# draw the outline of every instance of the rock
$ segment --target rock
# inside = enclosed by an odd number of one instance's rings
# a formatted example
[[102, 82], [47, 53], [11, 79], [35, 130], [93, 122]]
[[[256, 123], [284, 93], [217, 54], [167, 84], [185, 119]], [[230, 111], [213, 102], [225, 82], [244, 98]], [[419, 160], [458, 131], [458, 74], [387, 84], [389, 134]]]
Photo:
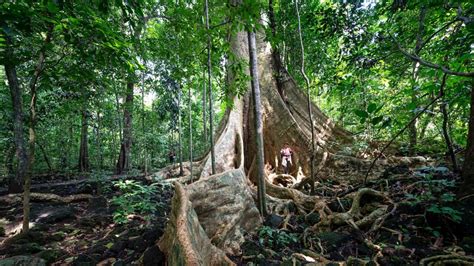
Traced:
[[260, 247], [256, 242], [247, 240], [242, 245], [242, 253], [248, 256], [254, 255], [255, 256], [259, 253]]
[[264, 249], [265, 257], [272, 258], [276, 258], [278, 257], [278, 253], [271, 249], [267, 248]]
[[390, 167], [384, 170], [383, 174], [382, 172], [382, 177], [385, 178], [387, 178], [391, 176], [392, 175], [408, 174], [410, 171], [409, 167], [406, 165], [399, 165], [391, 167]]
[[102, 196], [96, 196], [90, 199], [89, 198], [89, 203], [87, 207], [87, 209], [89, 212], [100, 213], [107, 213], [108, 211], [108, 202], [106, 198]]
[[308, 263], [313, 263], [317, 261], [313, 258], [309, 256], [299, 253], [293, 253], [292, 256], [293, 257], [303, 262]]
[[140, 236], [129, 237], [127, 245], [128, 249], [130, 249], [134, 250], [138, 252], [143, 252], [147, 247], [147, 245], [143, 238]]
[[10, 258], [2, 259], [0, 261], [0, 266], [46, 266], [46, 262], [42, 259], [37, 257], [29, 256], [15, 256]]
[[320, 239], [323, 246], [327, 251], [327, 252], [331, 252], [340, 246], [342, 246], [340, 245], [348, 240], [351, 237], [345, 234], [334, 232], [323, 232], [314, 235]]
[[50, 240], [58, 242], [56, 241], [62, 241], [66, 236], [67, 235], [63, 232], [59, 231], [54, 233], [50, 236]]
[[311, 213], [305, 216], [305, 220], [306, 224], [311, 225], [313, 225], [317, 223], [321, 220], [320, 217], [319, 213], [315, 212]]
[[112, 216], [105, 213], [97, 213], [95, 214], [94, 214], [83, 217], [79, 220], [79, 224], [83, 226], [90, 227], [94, 227], [98, 225], [102, 225], [101, 226], [108, 224], [112, 222]]
[[105, 253], [107, 249], [104, 245], [100, 244], [97, 244], [95, 245], [88, 250], [88, 253], [93, 254], [93, 253], [97, 254], [101, 254]]
[[293, 201], [289, 201], [288, 206], [288, 211], [291, 213], [297, 213], [298, 209], [297, 210], [297, 206]]
[[155, 227], [146, 231], [142, 236], [144, 240], [148, 243], [153, 243], [157, 240], [163, 235], [163, 231], [161, 228]]
[[116, 259], [114, 258], [106, 258], [108, 259], [103, 260], [96, 265], [99, 266], [110, 266], [115, 265], [116, 261]]
[[75, 266], [93, 266], [97, 264], [97, 261], [95, 260], [90, 256], [84, 254], [80, 254], [73, 262], [72, 265]]
[[284, 218], [278, 215], [274, 214], [271, 214], [267, 216], [265, 220], [264, 225], [269, 226], [273, 228], [279, 228], [282, 223], [284, 220]]
[[347, 259], [346, 264], [348, 266], [365, 266], [369, 264], [369, 262], [368, 260], [364, 260], [359, 258], [356, 258], [351, 256]]
[[42, 251], [43, 249], [38, 243], [30, 242], [29, 243], [17, 244], [12, 244], [9, 253], [12, 254], [16, 255], [27, 254], [33, 254]]
[[165, 264], [165, 256], [163, 252], [155, 245], [153, 245], [145, 250], [145, 251], [140, 259], [144, 266], [148, 266], [163, 265]]
[[40, 223], [47, 224], [51, 224], [66, 220], [75, 218], [75, 212], [73, 208], [69, 206], [65, 206], [57, 207], [56, 205], [56, 207], [44, 210], [38, 217], [35, 222]]
[[115, 242], [110, 249], [110, 251], [117, 254], [118, 253], [126, 248], [127, 244], [127, 242], [123, 240], [119, 240]]
[[449, 175], [451, 171], [446, 167], [442, 166], [438, 167], [436, 167], [434, 168], [434, 172], [439, 175], [444, 176]]
[[468, 253], [474, 253], [474, 237], [472, 236], [465, 236], [462, 241], [461, 244], [462, 248]]
[[[351, 208], [352, 204], [352, 199], [347, 198], [343, 198], [339, 200], [340, 201], [335, 200], [328, 203], [328, 207], [334, 212], [345, 212], [349, 210]], [[342, 204], [342, 208], [341, 206]]]
[[54, 262], [65, 253], [60, 250], [48, 249], [46, 250], [44, 250], [36, 254], [36, 256], [41, 258], [45, 260], [46, 263], [50, 264]]
[[240, 169], [234, 169], [206, 178], [202, 178], [198, 181], [193, 183], [187, 187], [189, 198], [198, 217], [199, 222], [214, 245], [223, 250], [228, 254], [235, 255], [240, 254], [240, 245], [245, 241], [244, 234], [256, 230], [262, 223], [260, 215], [253, 198], [250, 189], [247, 185], [247, 179], [245, 173]]

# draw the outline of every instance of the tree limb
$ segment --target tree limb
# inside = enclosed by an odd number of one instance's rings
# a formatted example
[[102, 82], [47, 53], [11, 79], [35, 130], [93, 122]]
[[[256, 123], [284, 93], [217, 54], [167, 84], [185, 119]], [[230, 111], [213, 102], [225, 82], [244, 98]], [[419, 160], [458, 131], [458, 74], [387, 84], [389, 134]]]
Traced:
[[401, 53], [406, 57], [421, 64], [422, 65], [435, 69], [441, 70], [443, 73], [451, 75], [467, 77], [474, 77], [474, 72], [463, 72], [453, 71], [448, 68], [444, 66], [435, 64], [424, 60], [417, 56], [410, 53], [403, 49], [399, 43], [392, 37], [392, 38], [396, 44]]
[[403, 128], [391, 139], [389, 143], [386, 144], [378, 155], [372, 162], [369, 168], [366, 173], [364, 180], [364, 184], [366, 184], [368, 176], [373, 168], [378, 159], [382, 156], [385, 150], [393, 143], [395, 139], [401, 135], [411, 124], [415, 122], [417, 118], [427, 111], [429, 107], [433, 104], [439, 99], [443, 97], [443, 90], [446, 83], [446, 81], [448, 73], [444, 73], [441, 85], [440, 92], [437, 97], [432, 100], [429, 104], [424, 107], [424, 109], [414, 116], [410, 122]]

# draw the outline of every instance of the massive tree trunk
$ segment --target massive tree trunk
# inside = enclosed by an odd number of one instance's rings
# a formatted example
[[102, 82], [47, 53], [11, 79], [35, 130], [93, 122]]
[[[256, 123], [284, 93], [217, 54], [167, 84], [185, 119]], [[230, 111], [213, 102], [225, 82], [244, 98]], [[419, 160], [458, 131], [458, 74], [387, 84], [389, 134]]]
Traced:
[[[253, 197], [256, 193], [247, 178], [256, 183], [257, 172], [253, 166], [257, 153], [253, 106], [248, 90], [244, 97], [234, 99], [233, 108], [227, 111], [216, 135], [215, 148], [216, 175], [212, 170], [212, 160], [209, 153], [203, 160], [200, 169], [200, 180], [185, 187], [186, 193], [179, 193], [179, 197], [188, 196], [200, 224], [211, 241], [198, 248], [210, 251], [217, 247], [229, 254], [238, 254], [243, 238], [244, 232], [255, 230], [261, 222]], [[288, 142], [294, 151], [294, 162], [293, 173], [299, 169], [308, 177], [311, 153], [311, 125], [308, 120], [308, 110], [306, 106], [306, 95], [298, 89], [295, 82], [284, 69], [276, 69], [270, 45], [263, 41], [263, 35], [257, 35], [258, 73], [261, 92], [261, 105], [263, 121], [264, 153], [264, 162], [277, 170], [279, 163], [279, 151], [285, 142]], [[339, 128], [314, 105], [311, 105], [315, 121], [314, 126], [316, 143], [315, 158], [321, 160], [324, 153], [331, 153], [328, 157], [332, 159], [331, 169], [336, 173], [340, 167], [334, 153], [339, 147], [338, 143], [344, 143], [350, 140], [350, 134]], [[179, 199], [173, 207], [173, 211], [185, 213], [187, 218], [172, 216], [160, 245], [163, 250], [168, 256], [168, 264], [173, 265], [180, 262], [177, 258], [185, 256], [184, 247], [198, 246], [195, 238], [174, 246], [166, 244], [176, 231], [188, 232], [197, 226], [191, 222], [185, 223], [183, 219], [195, 221], [192, 211], [186, 210], [190, 206], [183, 203], [186, 199]], [[306, 195], [293, 189], [281, 188], [265, 181], [268, 196], [291, 199], [307, 208], [322, 209], [325, 204], [316, 197]], [[241, 32], [231, 37], [231, 48], [236, 59], [248, 61], [247, 33]], [[280, 90], [275, 77], [277, 72], [281, 72]], [[286, 90], [287, 98], [286, 102], [278, 91]], [[229, 81], [234, 80], [234, 74], [229, 72]], [[221, 259], [221, 263], [228, 263], [227, 259]], [[330, 170], [321, 174], [329, 174]]]
[[121, 174], [130, 171], [130, 156], [132, 141], [132, 122], [133, 100], [133, 95], [134, 83], [130, 81], [127, 84], [127, 90], [126, 97], [124, 105], [124, 114], [122, 140], [119, 157], [117, 162], [116, 171], [117, 174]]

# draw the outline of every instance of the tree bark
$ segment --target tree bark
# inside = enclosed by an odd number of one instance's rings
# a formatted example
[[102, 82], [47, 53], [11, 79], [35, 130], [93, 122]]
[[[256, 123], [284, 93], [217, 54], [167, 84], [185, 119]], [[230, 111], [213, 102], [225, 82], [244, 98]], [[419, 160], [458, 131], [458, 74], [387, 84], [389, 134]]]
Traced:
[[30, 104], [30, 113], [29, 136], [28, 147], [29, 145], [28, 163], [28, 167], [27, 174], [25, 180], [24, 186], [23, 211], [23, 223], [22, 232], [27, 234], [29, 230], [30, 210], [30, 192], [31, 180], [33, 172], [33, 167], [35, 160], [36, 131], [37, 116], [36, 112], [37, 98], [37, 83], [44, 69], [45, 56], [46, 47], [51, 41], [54, 26], [50, 25], [43, 45], [39, 53], [39, 57], [36, 65], [34, 73], [29, 85], [31, 99]]
[[314, 186], [315, 182], [315, 145], [314, 128], [314, 124], [311, 106], [310, 87], [310, 82], [305, 72], [304, 48], [301, 29], [301, 23], [298, 5], [298, 1], [295, 1], [295, 5], [298, 21], [298, 30], [301, 49], [301, 67], [300, 71], [305, 80], [307, 97], [307, 105], [309, 117], [311, 136], [311, 150], [310, 161], [311, 159], [310, 166], [311, 188], [311, 192], [313, 195], [315, 190]]
[[23, 125], [24, 120], [23, 115], [23, 107], [22, 92], [19, 83], [14, 62], [14, 55], [11, 46], [12, 45], [10, 37], [6, 34], [6, 54], [4, 66], [10, 90], [13, 108], [13, 129], [16, 154], [18, 161], [15, 178], [10, 180], [8, 189], [9, 193], [18, 193], [22, 191], [22, 184], [26, 178], [28, 165], [28, 158], [26, 144], [24, 136]]
[[203, 87], [202, 98], [203, 126], [203, 142], [206, 147], [207, 145], [208, 140], [207, 123], [207, 102], [206, 98], [207, 98], [206, 79], [206, 74], [203, 70]]
[[448, 125], [449, 121], [449, 118], [447, 108], [447, 101], [443, 100], [440, 107], [443, 117], [443, 122], [442, 127], [443, 135], [445, 140], [447, 151], [452, 162], [453, 166], [453, 170], [454, 172], [458, 172], [459, 170], [457, 162], [455, 153], [453, 148], [452, 141], [449, 131]]
[[131, 166], [130, 157], [132, 141], [132, 123], [133, 101], [133, 93], [134, 83], [130, 80], [127, 84], [127, 90], [126, 97], [124, 105], [124, 114], [122, 139], [119, 156], [116, 167], [116, 173], [121, 174], [125, 173], [129, 171]]
[[87, 103], [86, 104], [87, 99], [88, 98], [84, 97], [85, 102], [82, 109], [81, 114], [81, 129], [80, 146], [79, 155], [78, 170], [81, 172], [88, 172], [90, 169], [89, 157], [88, 146], [88, 112], [86, 107]]
[[[417, 120], [415, 117], [418, 113], [413, 111], [411, 119], [415, 118], [414, 122], [410, 124], [409, 131], [409, 154], [412, 156], [416, 155], [417, 135], [418, 137], [417, 130]], [[422, 39], [424, 31], [424, 22], [426, 14], [426, 8], [422, 7], [420, 11], [419, 20], [419, 29], [417, 33], [416, 39], [415, 50], [415, 55], [418, 56], [423, 46], [423, 39]], [[412, 81], [412, 85], [411, 98], [412, 102], [418, 105], [418, 98], [417, 85], [419, 77], [419, 65], [418, 61], [413, 63]]]
[[192, 121], [193, 123], [192, 114], [192, 99], [191, 86], [188, 90], [188, 94], [189, 100], [188, 106], [189, 118], [189, 156], [190, 166], [190, 170], [191, 182], [193, 179], [193, 128]]
[[258, 192], [258, 208], [262, 216], [266, 216], [267, 212], [266, 207], [266, 203], [265, 196], [266, 198], [265, 185], [264, 158], [263, 127], [260, 92], [258, 71], [257, 67], [258, 67], [255, 32], [249, 30], [248, 35], [249, 59], [251, 82], [254, 110], [255, 134], [257, 154], [256, 152]]
[[38, 142], [38, 146], [40, 149], [44, 159], [48, 167], [48, 169], [51, 173], [53, 171], [52, 166], [47, 153], [46, 150], [42, 144]]
[[213, 125], [214, 121], [213, 101], [212, 88], [212, 81], [211, 48], [211, 39], [209, 23], [209, 11], [208, 0], [205, 0], [205, 6], [206, 28], [208, 36], [207, 41], [207, 57], [208, 79], [209, 101], [209, 117], [210, 123], [209, 127], [211, 158], [212, 174], [216, 174], [216, 165], [215, 154]]
[[179, 175], [181, 176], [184, 174], [183, 161], [182, 140], [182, 130], [181, 111], [181, 85], [177, 85], [179, 86], [178, 91], [178, 144], [179, 164], [180, 170]]
[[467, 145], [464, 160], [462, 172], [462, 176], [464, 185], [461, 186], [460, 193], [462, 195], [466, 195], [470, 194], [474, 192], [474, 87], [473, 85], [474, 83], [471, 79], [471, 91], [470, 112], [467, 141]]

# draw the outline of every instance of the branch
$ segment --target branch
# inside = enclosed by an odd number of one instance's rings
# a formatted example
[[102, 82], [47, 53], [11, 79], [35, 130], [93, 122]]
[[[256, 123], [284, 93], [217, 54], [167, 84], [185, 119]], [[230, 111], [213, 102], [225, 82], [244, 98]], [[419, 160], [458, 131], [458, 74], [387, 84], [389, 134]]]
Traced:
[[425, 106], [423, 110], [416, 114], [408, 124], [403, 128], [392, 138], [388, 144], [386, 144], [377, 156], [372, 162], [369, 168], [366, 173], [364, 180], [364, 184], [366, 184], [368, 176], [373, 168], [378, 159], [382, 156], [384, 152], [394, 141], [397, 138], [413, 123], [415, 122], [417, 118], [427, 111], [430, 106], [434, 104], [437, 100], [443, 97], [444, 93], [444, 86], [445, 86], [448, 73], [444, 73], [439, 93], [437, 97], [432, 100], [429, 104]]
[[451, 21], [446, 24], [431, 34], [426, 40], [422, 42], [420, 46], [420, 50], [433, 38], [443, 30], [445, 29], [452, 24], [459, 21], [460, 20], [455, 20]]
[[399, 43], [394, 39], [395, 42], [400, 52], [408, 58], [421, 64], [422, 65], [435, 69], [441, 70], [443, 73], [451, 75], [467, 77], [474, 77], [474, 72], [461, 72], [453, 71], [448, 68], [444, 66], [435, 64], [424, 60], [417, 56], [409, 53], [407, 51], [403, 50]]

